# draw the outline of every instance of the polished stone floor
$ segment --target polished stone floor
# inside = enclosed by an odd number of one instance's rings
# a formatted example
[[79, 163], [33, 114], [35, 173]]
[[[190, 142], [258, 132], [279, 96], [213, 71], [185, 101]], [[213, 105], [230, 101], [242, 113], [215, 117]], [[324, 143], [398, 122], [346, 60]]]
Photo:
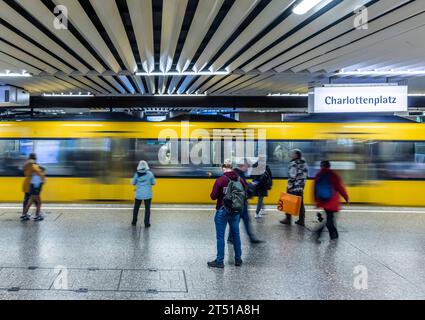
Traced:
[[325, 232], [321, 244], [313, 242], [311, 230], [317, 227], [315, 210], [309, 208], [307, 215], [307, 228], [279, 225], [280, 214], [270, 207], [263, 219], [252, 221], [255, 231], [266, 243], [251, 246], [241, 225], [244, 265], [239, 269], [232, 264], [232, 247], [227, 248], [224, 270], [207, 268], [206, 262], [215, 258], [215, 233], [213, 221], [214, 212], [210, 206], [154, 206], [151, 229], [130, 227], [130, 205], [45, 205], [46, 221], [21, 223], [18, 218], [19, 210], [17, 204], [2, 204], [0, 210], [0, 299], [425, 299], [425, 208], [349, 207], [339, 215], [340, 241], [330, 242]]

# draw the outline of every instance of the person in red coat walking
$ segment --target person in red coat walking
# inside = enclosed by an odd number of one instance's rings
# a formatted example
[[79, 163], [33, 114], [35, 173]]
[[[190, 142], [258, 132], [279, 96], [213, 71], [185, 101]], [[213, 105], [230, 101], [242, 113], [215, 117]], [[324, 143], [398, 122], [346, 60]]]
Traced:
[[[339, 236], [337, 229], [334, 222], [334, 214], [341, 210], [340, 196], [342, 196], [348, 204], [349, 197], [340, 177], [335, 171], [331, 170], [331, 165], [329, 161], [321, 161], [321, 171], [316, 175], [314, 185], [314, 194], [316, 206], [318, 208], [324, 208], [327, 217], [326, 222], [326, 226], [329, 232], [331, 240], [336, 240]], [[319, 239], [325, 226], [324, 224], [317, 232], [317, 240]]]

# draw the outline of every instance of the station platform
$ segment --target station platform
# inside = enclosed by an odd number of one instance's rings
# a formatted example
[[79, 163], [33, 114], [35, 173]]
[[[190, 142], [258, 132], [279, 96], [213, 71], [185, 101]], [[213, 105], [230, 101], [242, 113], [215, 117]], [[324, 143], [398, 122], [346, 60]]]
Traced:
[[226, 299], [247, 300], [282, 299], [425, 299], [425, 257], [424, 253], [425, 233], [425, 208], [413, 208], [349, 206], [339, 214], [338, 223], [340, 238], [337, 242], [329, 240], [328, 233], [324, 231], [321, 244], [313, 242], [312, 231], [317, 226], [316, 209], [307, 207], [307, 228], [279, 224], [282, 215], [273, 207], [267, 207], [265, 218], [251, 220], [257, 236], [267, 242], [251, 245], [241, 224], [243, 267], [235, 267], [232, 262], [233, 248], [226, 245], [225, 269], [209, 269], [206, 262], [215, 259], [214, 207], [199, 205], [153, 205], [151, 229], [130, 226], [132, 210], [131, 205], [65, 204], [48, 204], [44, 206], [45, 220], [41, 222], [30, 221], [23, 223], [19, 221], [20, 204], [1, 204], [0, 211], [0, 299]]

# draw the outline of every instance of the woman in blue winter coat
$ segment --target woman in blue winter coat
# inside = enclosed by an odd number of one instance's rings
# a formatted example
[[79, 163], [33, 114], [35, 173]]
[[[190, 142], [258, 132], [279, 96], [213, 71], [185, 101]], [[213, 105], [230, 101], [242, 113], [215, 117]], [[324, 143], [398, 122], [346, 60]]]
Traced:
[[144, 223], [146, 228], [149, 228], [151, 226], [150, 221], [150, 210], [152, 198], [152, 186], [156, 183], [154, 175], [150, 170], [148, 163], [145, 161], [140, 161], [135, 174], [132, 180], [132, 185], [136, 186], [135, 199], [135, 203], [133, 213], [133, 218], [132, 225], [136, 227], [138, 217], [138, 213], [143, 200], [145, 205], [145, 216]]

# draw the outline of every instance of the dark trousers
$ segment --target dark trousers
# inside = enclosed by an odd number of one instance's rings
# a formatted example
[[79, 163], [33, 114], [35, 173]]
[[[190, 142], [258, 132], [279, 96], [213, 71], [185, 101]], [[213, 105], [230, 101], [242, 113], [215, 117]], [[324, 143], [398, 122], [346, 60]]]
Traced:
[[150, 225], [150, 217], [151, 211], [150, 211], [152, 199], [142, 200], [135, 199], [135, 201], [133, 213], [133, 222], [131, 223], [135, 224], [137, 223], [139, 210], [142, 203], [144, 200], [145, 209], [145, 213], [144, 222], [145, 226]]
[[[299, 222], [304, 223], [305, 221], [305, 206], [304, 204], [303, 193], [291, 193], [291, 194], [302, 197], [302, 199], [300, 211], [299, 218]], [[292, 219], [292, 215], [288, 214], [286, 214], [287, 219], [290, 220]]]
[[317, 234], [317, 238], [319, 239], [325, 227], [326, 226], [329, 232], [331, 240], [338, 239], [339, 235], [337, 229], [335, 225], [335, 212], [331, 211], [325, 210], [326, 214], [326, 224], [324, 224], [318, 229]]
[[23, 202], [23, 208], [24, 210], [27, 205], [31, 196], [30, 193], [25, 193], [25, 194]]

